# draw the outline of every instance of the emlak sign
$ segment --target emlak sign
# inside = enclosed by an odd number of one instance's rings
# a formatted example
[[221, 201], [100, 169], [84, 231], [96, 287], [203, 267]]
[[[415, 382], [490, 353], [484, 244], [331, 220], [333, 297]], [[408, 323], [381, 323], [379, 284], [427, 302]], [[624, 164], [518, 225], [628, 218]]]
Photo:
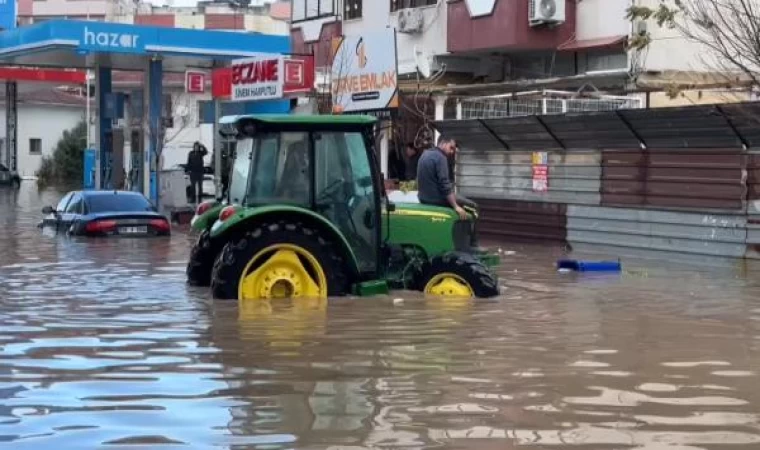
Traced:
[[313, 91], [315, 77], [313, 57], [307, 57], [290, 58], [279, 55], [262, 55], [257, 57], [233, 61], [232, 67], [228, 68], [215, 69], [212, 73], [212, 94], [214, 98], [227, 99], [238, 101], [270, 100], [300, 95]]
[[395, 29], [389, 28], [384, 30], [353, 36], [344, 36], [333, 41], [333, 61], [331, 73], [331, 90], [334, 113], [364, 112], [393, 109], [399, 106], [397, 75], [397, 54]]

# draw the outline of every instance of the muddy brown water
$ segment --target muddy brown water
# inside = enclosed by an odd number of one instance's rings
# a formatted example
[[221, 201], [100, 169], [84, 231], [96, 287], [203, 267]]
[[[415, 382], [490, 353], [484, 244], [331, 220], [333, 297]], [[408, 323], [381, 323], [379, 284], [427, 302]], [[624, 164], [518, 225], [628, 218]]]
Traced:
[[59, 193], [38, 191], [28, 182], [20, 192], [0, 191], [0, 447], [16, 449], [162, 448], [351, 449], [481, 448], [694, 450], [699, 449], [760, 449], [760, 288], [757, 275], [730, 270], [632, 263], [623, 275], [579, 276], [556, 273], [551, 266], [558, 253], [549, 249], [502, 245], [504, 295], [495, 301], [446, 303], [404, 293], [387, 298], [331, 300], [324, 312], [275, 305], [274, 311], [240, 315], [236, 303], [213, 303], [206, 290], [185, 285], [184, 266], [193, 237], [180, 228], [167, 240], [87, 240], [43, 235], [36, 227], [41, 206], [56, 203]]

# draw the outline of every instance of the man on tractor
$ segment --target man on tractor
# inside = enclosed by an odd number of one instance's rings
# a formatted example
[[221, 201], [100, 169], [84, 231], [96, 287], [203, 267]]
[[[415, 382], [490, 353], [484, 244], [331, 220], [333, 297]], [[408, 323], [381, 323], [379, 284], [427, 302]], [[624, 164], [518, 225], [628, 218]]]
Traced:
[[[472, 214], [475, 222], [478, 217], [477, 204], [469, 199], [455, 193], [450, 177], [449, 159], [453, 157], [457, 150], [457, 142], [453, 139], [443, 135], [439, 138], [437, 147], [431, 148], [423, 153], [418, 162], [417, 178], [418, 198], [421, 204], [449, 207], [453, 208], [462, 220], [467, 220], [467, 213]], [[477, 234], [473, 231], [471, 246], [477, 248]]]

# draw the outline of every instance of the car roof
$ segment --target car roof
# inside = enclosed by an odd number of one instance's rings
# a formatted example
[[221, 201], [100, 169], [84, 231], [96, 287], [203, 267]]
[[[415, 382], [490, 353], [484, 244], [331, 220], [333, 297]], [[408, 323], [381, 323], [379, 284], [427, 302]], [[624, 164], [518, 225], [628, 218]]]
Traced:
[[125, 197], [130, 196], [145, 198], [143, 194], [138, 192], [128, 191], [102, 190], [89, 190], [85, 191], [75, 191], [74, 193], [82, 194], [83, 197], [92, 197], [113, 195], [117, 196], [121, 196]]
[[241, 115], [225, 116], [220, 119], [220, 124], [225, 125], [237, 124], [244, 120], [251, 120], [265, 124], [278, 125], [349, 125], [366, 126], [375, 124], [378, 121], [374, 117], [362, 115], [298, 115], [276, 114], [252, 114], [250, 115]]

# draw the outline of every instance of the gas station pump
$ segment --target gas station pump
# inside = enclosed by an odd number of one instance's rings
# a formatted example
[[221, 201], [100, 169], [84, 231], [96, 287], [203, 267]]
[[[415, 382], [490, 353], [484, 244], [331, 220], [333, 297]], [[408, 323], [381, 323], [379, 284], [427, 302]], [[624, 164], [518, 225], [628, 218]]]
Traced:
[[144, 185], [143, 163], [144, 155], [143, 143], [144, 141], [141, 131], [132, 129], [128, 156], [128, 178], [127, 189], [136, 192], [141, 192]]

